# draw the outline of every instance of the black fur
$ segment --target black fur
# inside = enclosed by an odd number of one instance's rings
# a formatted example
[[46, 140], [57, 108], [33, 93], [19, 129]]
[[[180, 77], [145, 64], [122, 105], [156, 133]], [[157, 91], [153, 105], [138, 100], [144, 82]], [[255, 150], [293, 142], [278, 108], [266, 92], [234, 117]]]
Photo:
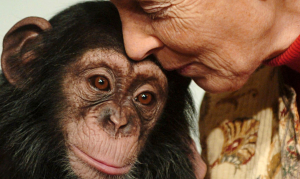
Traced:
[[[109, 2], [87, 2], [73, 6], [58, 14], [49, 21], [54, 28], [41, 34], [39, 43], [27, 49], [34, 51], [38, 56], [20, 69], [19, 55], [12, 57], [10, 62], [22, 75], [24, 79], [23, 84], [17, 88], [9, 83], [1, 73], [0, 93], [0, 179], [58, 179], [77, 178], [69, 167], [65, 149], [66, 149], [62, 132], [59, 126], [60, 112], [64, 107], [61, 84], [66, 66], [80, 58], [83, 53], [90, 49], [99, 48], [113, 49], [125, 54], [122, 40], [121, 23], [116, 8]], [[191, 163], [188, 158], [191, 153], [189, 146], [191, 141], [189, 133], [190, 114], [193, 114], [192, 100], [187, 89], [190, 80], [173, 73], [167, 73], [170, 89], [167, 105], [161, 118], [149, 137], [144, 150], [139, 157], [139, 161], [132, 172], [132, 177], [142, 179], [195, 179]]]

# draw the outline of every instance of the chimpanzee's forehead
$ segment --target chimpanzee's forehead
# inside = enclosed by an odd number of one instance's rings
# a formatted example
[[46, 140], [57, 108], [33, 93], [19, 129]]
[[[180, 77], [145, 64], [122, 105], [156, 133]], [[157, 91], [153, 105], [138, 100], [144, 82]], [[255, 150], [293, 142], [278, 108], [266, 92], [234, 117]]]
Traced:
[[123, 54], [119, 53], [114, 50], [110, 49], [95, 49], [87, 52], [82, 56], [78, 63], [80, 67], [80, 71], [84, 71], [88, 69], [91, 69], [103, 67], [109, 68], [113, 70], [122, 76], [124, 76], [141, 75], [145, 77], [149, 77], [154, 76], [158, 78], [165, 78], [164, 74], [159, 66], [149, 59], [143, 60], [145, 61], [136, 62], [129, 59]]

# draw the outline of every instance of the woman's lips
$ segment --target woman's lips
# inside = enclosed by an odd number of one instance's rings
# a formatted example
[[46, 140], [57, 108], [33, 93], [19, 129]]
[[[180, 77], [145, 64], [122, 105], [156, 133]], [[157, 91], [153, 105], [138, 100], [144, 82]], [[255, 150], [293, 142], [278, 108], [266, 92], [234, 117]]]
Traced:
[[189, 64], [184, 65], [176, 69], [176, 71], [180, 74], [184, 76], [189, 76], [189, 74], [191, 71], [191, 70], [193, 63], [189, 63]]
[[174, 65], [164, 66], [162, 67], [166, 70], [169, 71], [174, 71], [174, 70], [179, 72], [181, 70], [187, 67], [192, 64], [194, 63], [190, 63], [188, 64]]
[[115, 165], [105, 163], [105, 162], [98, 160], [88, 155], [73, 145], [71, 145], [71, 147], [76, 156], [77, 156], [84, 161], [96, 169], [102, 172], [103, 173], [110, 175], [121, 175], [125, 174], [129, 172], [132, 166], [133, 165], [128, 165], [120, 167]]

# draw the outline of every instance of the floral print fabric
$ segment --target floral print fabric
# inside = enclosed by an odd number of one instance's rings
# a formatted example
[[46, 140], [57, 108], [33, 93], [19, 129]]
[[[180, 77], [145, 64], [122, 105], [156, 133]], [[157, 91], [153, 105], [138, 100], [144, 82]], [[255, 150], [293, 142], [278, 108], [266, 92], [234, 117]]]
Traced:
[[219, 179], [278, 179], [285, 178], [287, 179], [300, 178], [300, 157], [299, 153], [300, 149], [300, 128], [299, 117], [295, 100], [296, 95], [293, 89], [285, 85], [282, 79], [281, 74], [280, 67], [273, 68], [273, 67], [262, 66], [253, 74], [244, 87], [237, 91], [218, 94], [212, 94], [206, 93], [201, 107], [199, 125], [202, 150], [202, 155], [208, 165], [208, 173], [206, 178]]

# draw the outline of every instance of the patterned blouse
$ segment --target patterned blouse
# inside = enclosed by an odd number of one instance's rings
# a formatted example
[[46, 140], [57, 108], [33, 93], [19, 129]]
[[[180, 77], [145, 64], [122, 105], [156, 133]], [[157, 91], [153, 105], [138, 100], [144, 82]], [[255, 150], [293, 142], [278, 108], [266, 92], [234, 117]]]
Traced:
[[[299, 116], [296, 99], [297, 97], [294, 88], [290, 86], [283, 74], [286, 67], [273, 67], [261, 65], [251, 77], [245, 85], [238, 91], [219, 94], [212, 94], [206, 93], [201, 106], [199, 125], [202, 150], [202, 156], [208, 165], [208, 172], [206, 178], [221, 179], [300, 179], [300, 125]], [[295, 70], [300, 69], [300, 45], [299, 46], [299, 57], [295, 58], [296, 54], [294, 49], [290, 50], [293, 54], [287, 57], [286, 59], [294, 58], [299, 65], [297, 69], [294, 64], [288, 61], [284, 64]], [[300, 44], [300, 37], [295, 42]], [[277, 62], [270, 65], [277, 66]]]

